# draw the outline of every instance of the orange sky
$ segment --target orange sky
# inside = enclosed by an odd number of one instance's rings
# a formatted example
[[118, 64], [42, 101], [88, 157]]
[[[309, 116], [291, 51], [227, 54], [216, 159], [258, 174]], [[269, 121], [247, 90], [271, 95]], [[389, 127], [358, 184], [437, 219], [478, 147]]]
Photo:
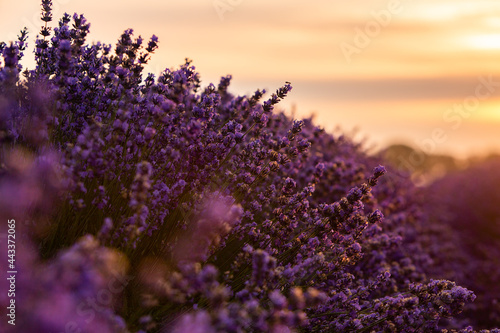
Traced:
[[[347, 130], [358, 127], [362, 136], [368, 137], [369, 142], [379, 146], [396, 141], [414, 144], [432, 141], [432, 133], [437, 129], [445, 133], [446, 139], [426, 147], [431, 152], [449, 152], [459, 156], [484, 153], [493, 149], [500, 150], [500, 1], [472, 0], [354, 0], [349, 2], [338, 0], [297, 1], [230, 0], [138, 1], [53, 0], [55, 17], [59, 18], [63, 12], [84, 13], [92, 25], [89, 41], [115, 42], [124, 29], [133, 28], [137, 35], [148, 37], [154, 33], [160, 37], [160, 46], [147, 69], [158, 74], [163, 68], [177, 66], [186, 57], [192, 58], [205, 84], [217, 80], [222, 75], [233, 74], [233, 92], [249, 93], [258, 88], [277, 89], [284, 81], [291, 81], [294, 89], [282, 105], [289, 110], [294, 103], [299, 117], [315, 112], [317, 123], [332, 131], [337, 125]], [[39, 25], [39, 0], [0, 1], [0, 40], [11, 40], [24, 25], [31, 29], [33, 40]]]

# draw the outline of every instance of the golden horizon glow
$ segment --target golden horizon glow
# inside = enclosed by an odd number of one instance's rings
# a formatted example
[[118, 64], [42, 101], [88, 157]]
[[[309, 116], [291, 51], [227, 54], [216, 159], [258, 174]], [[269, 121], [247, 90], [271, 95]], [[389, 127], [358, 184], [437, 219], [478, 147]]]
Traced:
[[464, 38], [465, 44], [470, 47], [478, 49], [491, 50], [496, 49], [500, 49], [500, 33], [496, 34], [482, 34], [470, 36]]

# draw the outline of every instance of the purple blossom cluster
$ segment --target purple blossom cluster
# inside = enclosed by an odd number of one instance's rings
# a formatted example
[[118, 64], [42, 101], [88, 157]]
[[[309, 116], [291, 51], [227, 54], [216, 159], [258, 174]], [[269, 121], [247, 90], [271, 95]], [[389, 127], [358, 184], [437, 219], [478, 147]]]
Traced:
[[[475, 297], [473, 292], [447, 280], [432, 279], [425, 273], [432, 260], [419, 238], [422, 213], [410, 182], [385, 176], [386, 171], [377, 159], [366, 155], [362, 146], [345, 137], [334, 137], [313, 124], [312, 119], [294, 120], [275, 109], [292, 88], [288, 82], [267, 99], [262, 89], [249, 96], [235, 96], [228, 91], [231, 76], [222, 77], [219, 83], [202, 87], [200, 77], [189, 59], [177, 69], [167, 69], [157, 76], [142, 71], [158, 44], [156, 35], [145, 42], [130, 29], [121, 34], [116, 46], [85, 42], [91, 26], [82, 15], [64, 15], [57, 27], [50, 29], [52, 1], [42, 1], [42, 17], [45, 24], [35, 42], [36, 69], [23, 71], [19, 62], [26, 47], [27, 33], [22, 31], [17, 42], [1, 44], [0, 79], [0, 214], [3, 220], [14, 217], [20, 221], [18, 232], [23, 241], [16, 260], [23, 277], [18, 281], [18, 325], [15, 331], [2, 320], [2, 331], [45, 332], [459, 332], [474, 332], [471, 327], [445, 327], [445, 319], [455, 318]], [[4, 310], [7, 302], [2, 293], [0, 303]]]

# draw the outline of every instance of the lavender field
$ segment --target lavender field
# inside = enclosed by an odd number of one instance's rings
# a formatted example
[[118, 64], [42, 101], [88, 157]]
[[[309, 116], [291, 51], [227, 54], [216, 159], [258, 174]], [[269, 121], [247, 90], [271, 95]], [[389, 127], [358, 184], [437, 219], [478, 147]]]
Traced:
[[387, 158], [368, 154], [365, 146], [343, 135], [333, 135], [315, 124], [313, 119], [293, 119], [284, 113], [279, 104], [293, 88], [288, 81], [269, 94], [262, 89], [246, 96], [231, 93], [231, 75], [223, 76], [215, 84], [204, 82], [189, 58], [178, 67], [149, 75], [143, 70], [160, 43], [156, 35], [144, 40], [131, 29], [124, 31], [115, 45], [87, 42], [90, 25], [82, 14], [52, 18], [51, 0], [42, 0], [42, 27], [34, 47], [36, 68], [23, 68], [20, 62], [29, 49], [27, 30], [22, 30], [17, 41], [0, 43], [0, 209], [1, 225], [0, 332], [66, 333], [75, 332], [159, 332], [190, 333], [241, 332], [500, 332], [500, 278], [500, 161], [494, 158], [451, 173], [424, 186], [415, 186], [409, 174], [396, 169]]

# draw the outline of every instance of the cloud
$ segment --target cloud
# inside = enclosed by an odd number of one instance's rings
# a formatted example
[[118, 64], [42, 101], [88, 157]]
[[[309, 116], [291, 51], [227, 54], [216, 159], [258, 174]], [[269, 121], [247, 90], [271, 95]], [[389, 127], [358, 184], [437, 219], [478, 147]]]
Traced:
[[[470, 95], [474, 95], [474, 90], [478, 84], [479, 77], [435, 77], [433, 78], [410, 78], [376, 79], [346, 79], [323, 81], [300, 81], [292, 82], [295, 90], [300, 91], [300, 94], [306, 95], [312, 98], [328, 98], [338, 101], [398, 101], [407, 100], [411, 101], [420, 100], [444, 100], [463, 99]], [[491, 98], [500, 96], [500, 91], [495, 91]], [[500, 80], [493, 78], [495, 82], [500, 82]]]

